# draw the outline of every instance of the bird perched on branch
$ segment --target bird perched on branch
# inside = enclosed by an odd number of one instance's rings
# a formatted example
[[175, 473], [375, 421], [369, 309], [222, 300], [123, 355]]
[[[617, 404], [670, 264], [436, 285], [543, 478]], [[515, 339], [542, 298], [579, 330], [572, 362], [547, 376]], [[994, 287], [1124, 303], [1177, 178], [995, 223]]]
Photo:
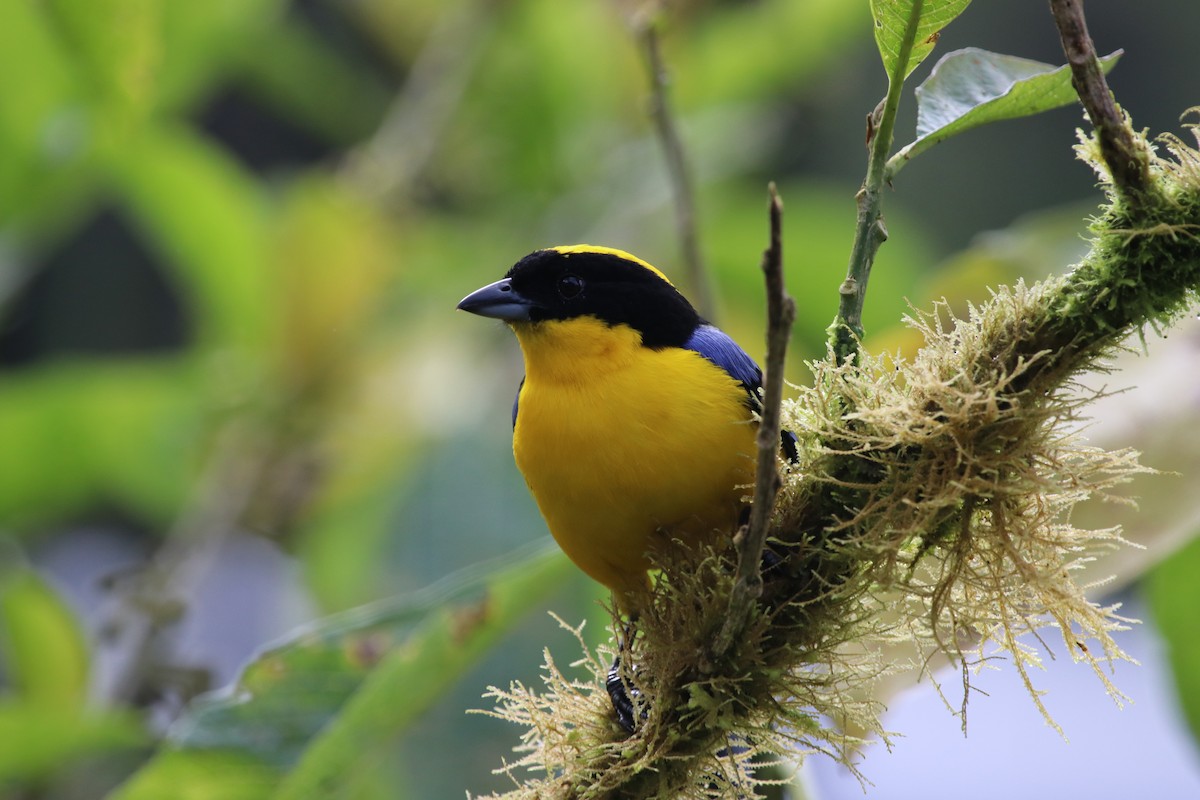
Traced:
[[[756, 412], [760, 407], [761, 369], [728, 335], [705, 321], [659, 269], [624, 251], [586, 244], [538, 250], [517, 262], [502, 279], [470, 294], [459, 303], [458, 309], [504, 321], [512, 328], [522, 349], [526, 373], [513, 406], [514, 456], [548, 526], [563, 551], [588, 575], [611, 589], [622, 609], [635, 616], [647, 596], [647, 553], [661, 535], [693, 543], [733, 530], [755, 477]], [[795, 458], [795, 436], [785, 431], [782, 444], [789, 457]]]

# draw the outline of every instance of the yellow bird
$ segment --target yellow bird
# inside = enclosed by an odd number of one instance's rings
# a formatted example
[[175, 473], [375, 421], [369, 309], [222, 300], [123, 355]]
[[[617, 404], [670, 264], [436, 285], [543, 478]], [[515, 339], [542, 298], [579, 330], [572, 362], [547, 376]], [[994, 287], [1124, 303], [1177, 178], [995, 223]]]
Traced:
[[[518, 261], [503, 279], [475, 291], [459, 302], [458, 309], [505, 321], [514, 331], [524, 356], [525, 374], [513, 407], [514, 457], [551, 531], [561, 548], [583, 571], [612, 590], [623, 608], [636, 614], [647, 589], [648, 552], [659, 535], [696, 542], [733, 529], [755, 475], [755, 413], [760, 406], [761, 369], [729, 336], [704, 320], [661, 271], [627, 252], [605, 247], [575, 245], [539, 250]], [[782, 447], [794, 457], [795, 437], [785, 432]]]

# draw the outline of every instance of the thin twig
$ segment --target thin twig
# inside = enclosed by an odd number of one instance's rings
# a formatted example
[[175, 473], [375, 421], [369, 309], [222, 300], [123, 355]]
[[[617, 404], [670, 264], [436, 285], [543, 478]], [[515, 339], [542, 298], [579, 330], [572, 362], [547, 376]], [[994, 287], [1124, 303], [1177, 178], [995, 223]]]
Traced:
[[677, 231], [679, 237], [682, 257], [693, 299], [702, 316], [715, 323], [715, 304], [708, 276], [700, 250], [696, 219], [694, 185], [684, 145], [671, 109], [669, 93], [669, 76], [662, 56], [657, 24], [654, 19], [646, 19], [638, 25], [638, 33], [644, 50], [651, 92], [650, 112], [665, 159], [673, 197]]
[[408, 193], [442, 141], [443, 133], [466, 90], [467, 84], [484, 49], [480, 44], [492, 27], [495, 3], [482, 1], [459, 4], [443, 13], [411, 67], [406, 79], [374, 136], [347, 157], [343, 174], [350, 182], [376, 197], [393, 198]]
[[771, 514], [781, 482], [777, 467], [781, 430], [780, 412], [784, 381], [784, 369], [787, 347], [795, 314], [795, 303], [785, 290], [782, 262], [782, 204], [773, 182], [769, 186], [770, 244], [763, 254], [762, 263], [766, 287], [768, 319], [766, 368], [764, 378], [763, 408], [757, 434], [757, 471], [753, 503], [749, 521], [737, 535], [738, 564], [735, 583], [726, 616], [714, 651], [718, 656], [727, 651], [745, 622], [755, 601], [762, 593], [761, 561]]
[[264, 466], [260, 450], [248, 442], [253, 440], [246, 426], [236, 424], [221, 433], [205, 475], [197, 489], [195, 497], [146, 566], [136, 574], [124, 578], [116, 585], [101, 614], [100, 640], [91, 688], [93, 701], [107, 706], [133, 703], [139, 693], [164, 665], [174, 666], [169, 633], [193, 601], [198, 587], [251, 501]]
[[1118, 108], [1108, 85], [1087, 27], [1082, 0], [1050, 0], [1050, 6], [1072, 74], [1073, 85], [1096, 131], [1102, 156], [1110, 171], [1114, 186], [1124, 194], [1141, 194], [1151, 186], [1149, 155], [1137, 141]]
[[897, 58], [889, 77], [889, 86], [886, 96], [867, 118], [867, 143], [869, 154], [867, 174], [856, 197], [858, 212], [855, 236], [846, 277], [839, 289], [840, 298], [838, 316], [831, 329], [830, 343], [839, 364], [855, 358], [863, 332], [862, 313], [868, 280], [878, 249], [888, 236], [882, 213], [882, 194], [888, 179], [887, 162], [893, 139], [894, 126], [901, 95], [923, 8], [922, 0], [914, 0]]

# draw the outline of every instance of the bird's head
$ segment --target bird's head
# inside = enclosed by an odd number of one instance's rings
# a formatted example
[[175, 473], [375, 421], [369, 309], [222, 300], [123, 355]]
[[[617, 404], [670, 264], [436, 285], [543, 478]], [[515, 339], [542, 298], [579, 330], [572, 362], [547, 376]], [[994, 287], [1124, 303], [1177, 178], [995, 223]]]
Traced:
[[614, 327], [624, 325], [639, 332], [644, 346], [655, 348], [682, 345], [701, 322], [699, 315], [662, 272], [639, 258], [617, 249], [587, 245], [572, 245], [535, 251], [517, 262], [502, 279], [471, 293], [458, 304], [458, 308], [478, 315], [502, 320], [515, 327], [590, 317]]

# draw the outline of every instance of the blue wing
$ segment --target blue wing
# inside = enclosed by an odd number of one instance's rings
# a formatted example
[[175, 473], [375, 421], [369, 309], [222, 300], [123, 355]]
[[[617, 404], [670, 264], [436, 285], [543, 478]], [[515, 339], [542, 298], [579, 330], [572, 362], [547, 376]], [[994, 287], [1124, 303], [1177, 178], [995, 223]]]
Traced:
[[[757, 413], [763, 408], [759, 393], [762, 385], [762, 371], [755, 362], [733, 339], [712, 324], [704, 323], [699, 326], [684, 345], [685, 349], [692, 350], [722, 369], [741, 384], [747, 393], [747, 405]], [[781, 432], [781, 445], [787, 458], [793, 462], [798, 461], [797, 438], [790, 430]]]
[[684, 345], [685, 349], [692, 350], [722, 369], [741, 384], [749, 395], [748, 404], [757, 410], [762, 404], [757, 392], [761, 389], [762, 374], [760, 368], [746, 352], [724, 332], [712, 325], [706, 323], [699, 326]]

